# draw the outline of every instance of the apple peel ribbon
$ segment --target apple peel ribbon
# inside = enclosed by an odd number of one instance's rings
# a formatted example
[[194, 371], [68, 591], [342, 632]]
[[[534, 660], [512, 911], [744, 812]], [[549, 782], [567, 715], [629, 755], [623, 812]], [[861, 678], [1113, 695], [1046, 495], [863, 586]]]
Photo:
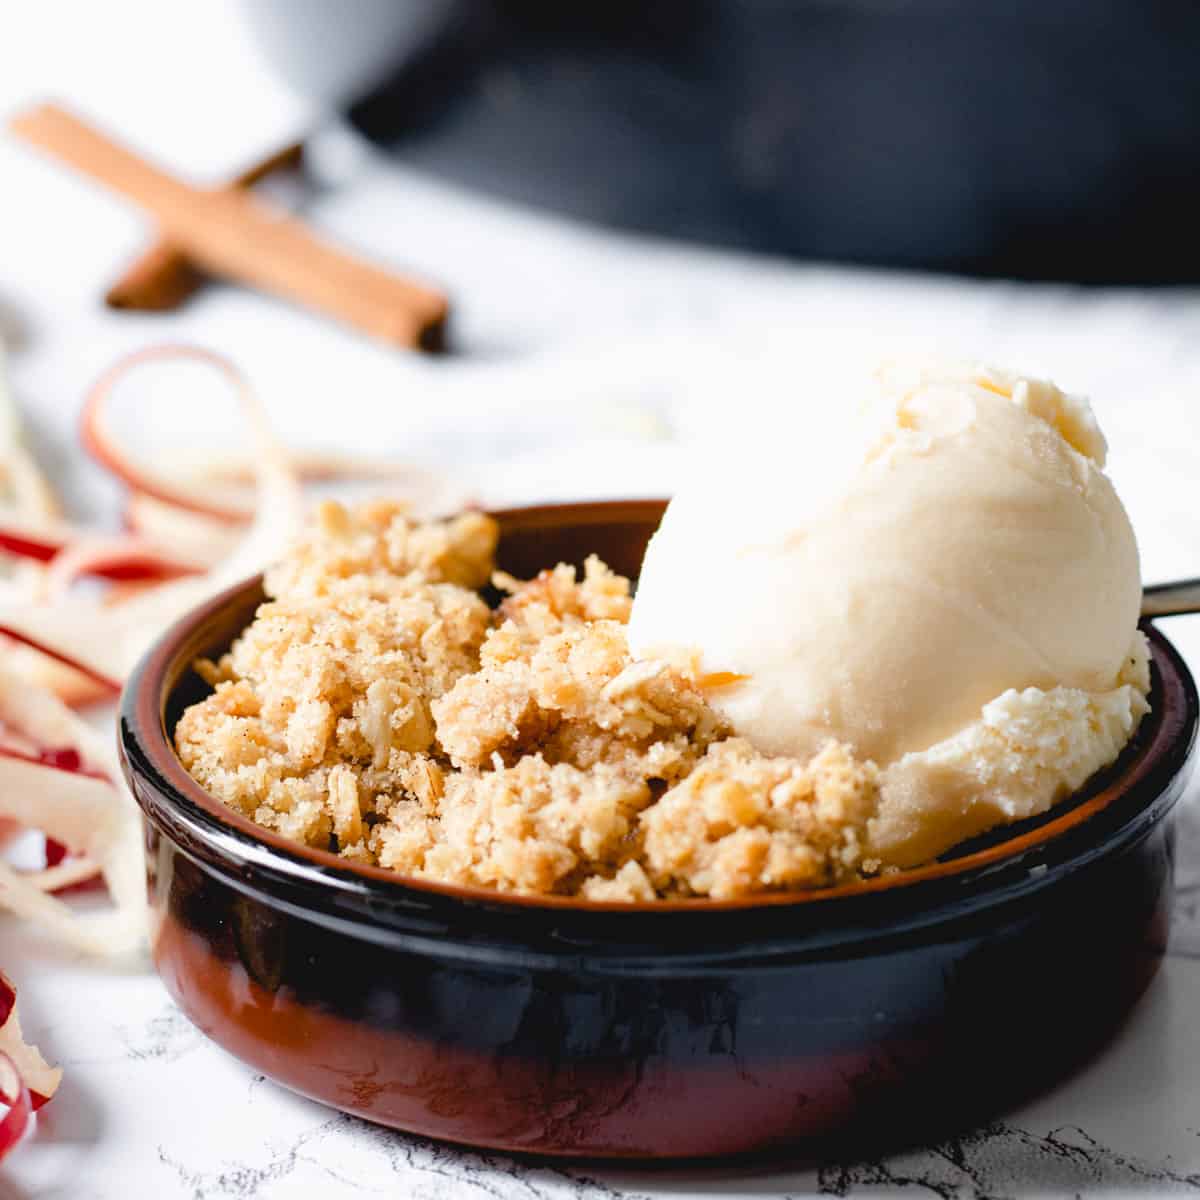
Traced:
[[24, 1137], [36, 1111], [54, 1095], [61, 1079], [61, 1070], [49, 1066], [35, 1047], [26, 1042], [22, 1034], [17, 1010], [15, 985], [0, 971], [0, 1104], [8, 1109], [0, 1118], [0, 1163]]
[[[169, 347], [128, 357], [107, 373], [85, 407], [93, 417], [123, 374], [149, 360], [185, 357], [217, 368], [236, 389], [253, 443], [258, 502], [251, 521], [231, 528], [233, 537], [175, 547], [168, 537], [139, 530], [103, 537], [63, 520], [50, 488], [20, 443], [15, 414], [0, 383], [0, 561], [6, 569], [0, 583], [0, 843], [21, 831], [39, 831], [46, 840], [45, 867], [26, 872], [0, 857], [0, 907], [78, 951], [109, 957], [135, 952], [146, 943], [147, 919], [141, 821], [134, 800], [122, 780], [113, 740], [99, 734], [71, 708], [69, 701], [111, 699], [145, 648], [167, 625], [201, 602], [277, 559], [300, 529], [303, 497], [286, 455], [272, 436], [258, 401], [235, 368], [209, 352], [188, 347]], [[60, 1077], [21, 1036], [12, 984], [0, 975], [0, 1158], [22, 1139], [36, 1108], [53, 1094]], [[101, 879], [113, 903], [97, 911], [78, 911], [55, 893]], [[125, 584], [111, 588], [107, 597], [77, 592], [73, 585], [85, 577], [141, 581], [142, 589], [124, 599]]]

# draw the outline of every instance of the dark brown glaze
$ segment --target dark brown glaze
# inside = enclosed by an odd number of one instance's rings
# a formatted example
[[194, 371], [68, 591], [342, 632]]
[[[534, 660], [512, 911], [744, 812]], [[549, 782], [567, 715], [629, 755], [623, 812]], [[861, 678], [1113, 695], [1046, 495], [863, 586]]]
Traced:
[[[254, 581], [220, 598], [173, 629], [142, 663], [122, 701], [121, 742], [131, 786], [146, 815], [157, 969], [182, 1009], [211, 1037], [240, 1058], [294, 1090], [387, 1125], [454, 1141], [544, 1154], [652, 1157], [725, 1155], [787, 1145], [821, 1153], [839, 1136], [910, 1137], [981, 1116], [1053, 1078], [1101, 1045], [1158, 968], [1171, 896], [1171, 810], [1186, 784], [1197, 719], [1196, 689], [1175, 650], [1153, 629], [1154, 709], [1118, 765], [1054, 815], [978, 841], [933, 867], [859, 885], [752, 902], [609, 905], [515, 897], [412, 880], [290, 843], [239, 818], [193, 783], [174, 756], [167, 731], [201, 687], [188, 666], [197, 653], [220, 649], [245, 625], [262, 593]], [[534, 509], [502, 514], [501, 564], [520, 576], [597, 551], [621, 572], [634, 575], [662, 504], [629, 502]]]

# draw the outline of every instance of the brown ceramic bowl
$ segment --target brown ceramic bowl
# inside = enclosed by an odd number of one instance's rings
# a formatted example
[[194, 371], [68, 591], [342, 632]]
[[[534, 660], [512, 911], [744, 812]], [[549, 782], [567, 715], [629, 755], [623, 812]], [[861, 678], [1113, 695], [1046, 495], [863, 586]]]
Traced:
[[[1102, 1044], [1151, 979], [1162, 953], [1172, 889], [1172, 810], [1186, 784], [1197, 725], [1197, 696], [1190, 674], [1170, 643], [1152, 628], [1153, 710], [1118, 763], [1050, 815], [969, 844], [929, 867], [862, 884], [750, 902], [685, 901], [638, 905], [521, 898], [413, 880], [293, 844], [232, 813], [193, 782], [174, 755], [170, 733], [182, 708], [205, 692], [190, 663], [226, 647], [262, 599], [258, 579], [218, 597], [171, 629], [140, 665], [123, 697], [120, 736], [128, 780], [145, 814], [156, 967], [174, 998], [199, 1027], [233, 1054], [287, 1087], [373, 1121], [451, 1141], [543, 1154], [647, 1157], [724, 1155], [784, 1146], [806, 1153], [830, 1153], [841, 1136], [921, 1137], [986, 1115], [1061, 1074]], [[569, 505], [501, 513], [500, 565], [520, 576], [597, 551], [618, 570], [635, 576], [661, 502]]]

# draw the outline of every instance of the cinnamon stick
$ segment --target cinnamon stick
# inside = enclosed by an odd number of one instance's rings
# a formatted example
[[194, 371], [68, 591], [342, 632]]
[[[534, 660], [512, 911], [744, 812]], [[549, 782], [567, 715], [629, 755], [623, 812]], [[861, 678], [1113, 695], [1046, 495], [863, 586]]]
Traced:
[[[185, 251], [167, 237], [160, 237], [130, 263], [106, 293], [106, 303], [113, 309], [149, 311], [167, 311], [178, 307], [203, 283], [203, 274], [193, 266]], [[250, 187], [276, 172], [297, 166], [302, 158], [302, 143], [296, 142], [253, 164], [234, 178], [228, 186], [241, 189]]]
[[105, 295], [105, 303], [112, 309], [160, 312], [173, 310], [183, 304], [203, 283], [204, 274], [193, 266], [185, 251], [168, 237], [160, 237], [151, 246], [128, 265], [122, 274], [109, 288]]
[[167, 236], [203, 271], [238, 281], [323, 312], [389, 343], [423, 349], [440, 349], [448, 307], [443, 293], [376, 267], [316, 237], [302, 222], [244, 189], [201, 190], [185, 184], [112, 141], [79, 118], [55, 104], [42, 104], [15, 116], [9, 126], [15, 133], [134, 201], [154, 217]]

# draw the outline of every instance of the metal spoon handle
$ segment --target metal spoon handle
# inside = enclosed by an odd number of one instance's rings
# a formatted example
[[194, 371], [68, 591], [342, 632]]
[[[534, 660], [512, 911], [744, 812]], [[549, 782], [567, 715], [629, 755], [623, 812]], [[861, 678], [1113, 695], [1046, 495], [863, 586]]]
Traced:
[[1144, 589], [1141, 613], [1142, 617], [1156, 617], [1200, 613], [1200, 577], [1148, 586]]

